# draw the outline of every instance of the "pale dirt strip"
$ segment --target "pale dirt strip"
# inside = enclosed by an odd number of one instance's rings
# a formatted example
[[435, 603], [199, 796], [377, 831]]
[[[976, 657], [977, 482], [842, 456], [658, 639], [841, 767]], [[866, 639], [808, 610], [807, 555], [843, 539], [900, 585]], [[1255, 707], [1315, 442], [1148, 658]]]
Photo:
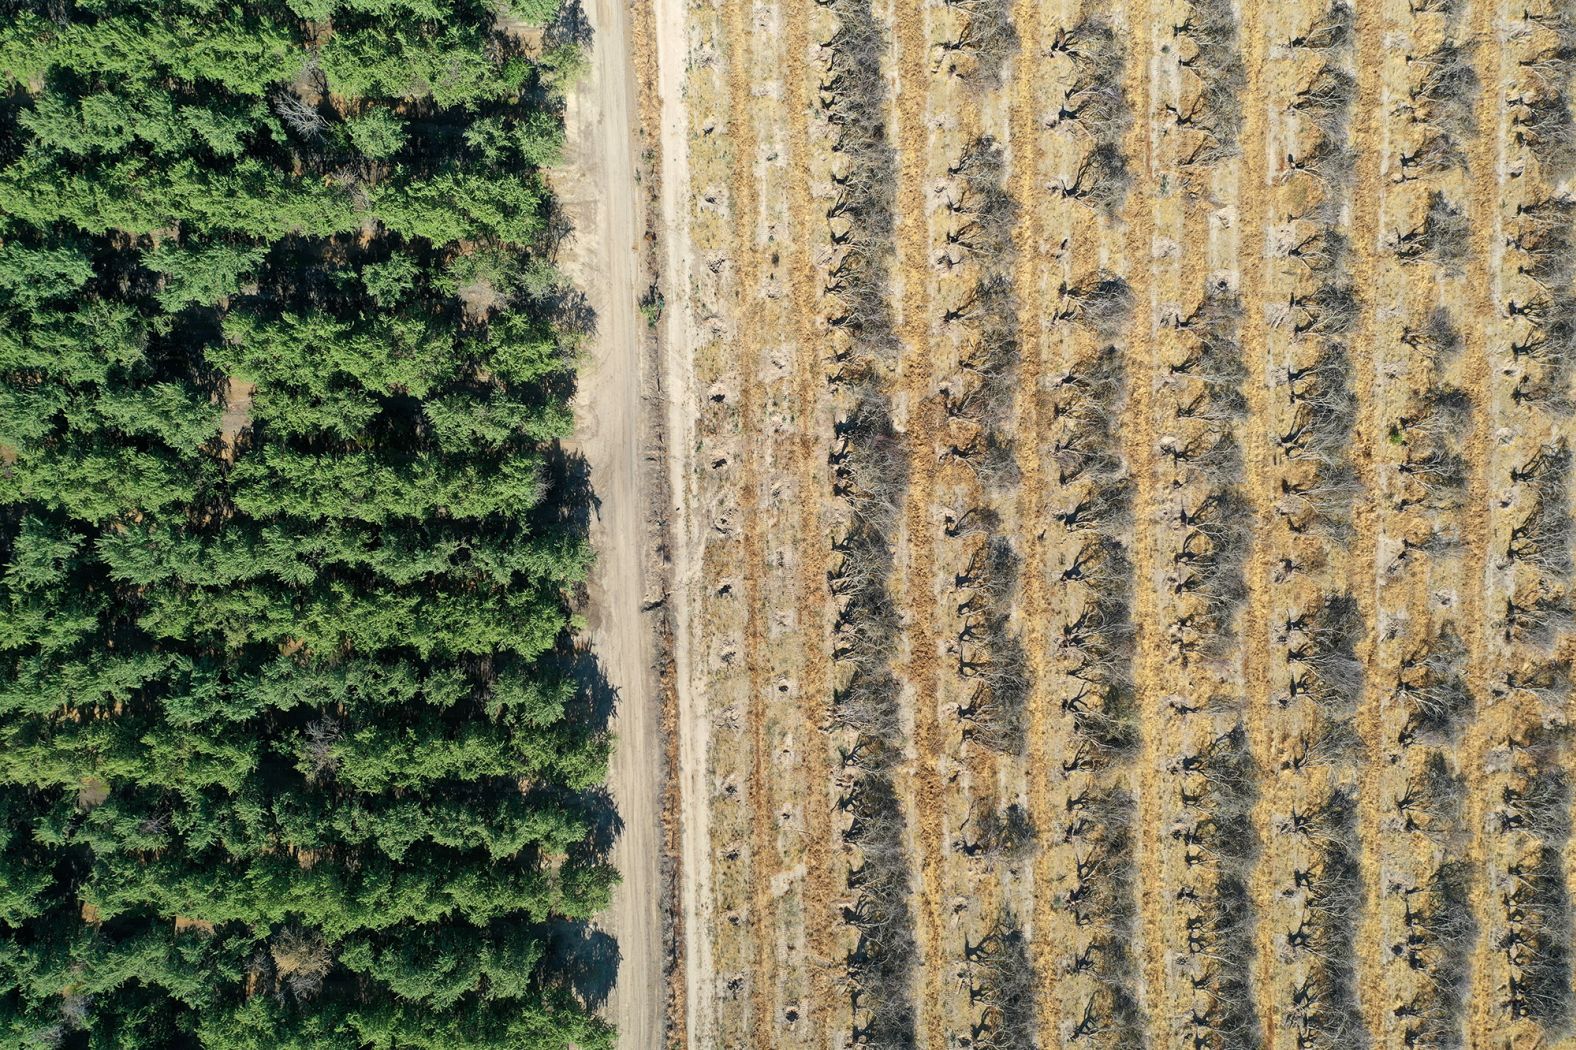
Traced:
[[[1280, 672], [1271, 638], [1279, 587], [1272, 570], [1276, 536], [1272, 410], [1276, 335], [1266, 315], [1266, 300], [1285, 294], [1269, 261], [1269, 216], [1280, 202], [1268, 181], [1282, 147], [1277, 135], [1279, 114], [1272, 111], [1269, 77], [1274, 70], [1266, 35], [1278, 32], [1286, 20], [1285, 12], [1262, 0], [1243, 0], [1242, 15], [1248, 83], [1243, 129], [1244, 175], [1242, 183], [1239, 288], [1245, 306], [1241, 341], [1248, 379], [1245, 460], [1255, 512], [1256, 543], [1247, 578], [1249, 604], [1243, 627], [1244, 673], [1248, 687], [1244, 715], [1251, 752], [1257, 769], [1274, 771], [1280, 749], [1273, 729], [1277, 713], [1271, 698], [1271, 675]], [[1253, 975], [1265, 1045], [1275, 1046], [1281, 1024], [1274, 996], [1278, 932], [1273, 921], [1278, 896], [1272, 853], [1253, 869], [1249, 885], [1254, 911], [1255, 966]], [[1253, 816], [1254, 832], [1262, 843], [1273, 843], [1277, 792], [1273, 780], [1262, 792]]]
[[[1352, 356], [1359, 403], [1356, 465], [1366, 496], [1353, 510], [1356, 528], [1351, 589], [1360, 604], [1367, 629], [1363, 653], [1366, 666], [1365, 691], [1358, 714], [1360, 736], [1367, 747], [1389, 751], [1382, 737], [1385, 682], [1373, 672], [1381, 620], [1377, 533], [1382, 516], [1378, 467], [1374, 461], [1372, 431], [1382, 417], [1376, 392], [1384, 390], [1383, 353], [1377, 351], [1384, 327], [1379, 318], [1380, 226], [1385, 209], [1389, 128], [1385, 110], [1394, 90], [1385, 73], [1389, 49], [1382, 44], [1391, 32], [1395, 3], [1385, 0], [1355, 14], [1357, 99], [1354, 125], [1355, 187], [1352, 196], [1353, 230], [1353, 272], [1360, 297], [1359, 345], [1368, 344], [1371, 352]], [[1386, 936], [1380, 900], [1384, 890], [1379, 850], [1387, 844], [1379, 829], [1387, 810], [1378, 779], [1379, 768], [1371, 761], [1364, 767], [1359, 807], [1359, 833], [1364, 855], [1364, 893], [1360, 918], [1361, 944], [1373, 946]], [[1386, 992], [1386, 961], [1379, 952], [1364, 950], [1357, 959], [1362, 1004], [1369, 1032], [1379, 1035], [1395, 1021]]]
[[[1052, 89], [1049, 64], [1039, 60], [1049, 34], [1065, 15], [1060, 7], [1035, 0], [1019, 0], [1013, 14], [1020, 40], [1020, 55], [1014, 66], [1009, 138], [1011, 169], [1008, 189], [1020, 207], [1014, 282], [1018, 298], [1021, 351], [1020, 389], [1031, 394], [1018, 400], [1019, 432], [1037, 436], [1042, 430], [1037, 398], [1048, 348], [1042, 326], [1054, 241], [1048, 228], [1051, 196], [1045, 192], [1048, 146], [1041, 116]], [[1049, 679], [1048, 587], [1042, 565], [1045, 470], [1040, 461], [1038, 440], [1026, 440], [1017, 446], [1023, 480], [1019, 489], [1020, 551], [1025, 569], [1020, 600], [1032, 687], [1028, 707], [1028, 762], [1025, 805], [1036, 828], [1054, 828], [1062, 813], [1054, 757], [1065, 752]], [[1065, 912], [1055, 907], [1053, 852], [1041, 849], [1024, 881], [1032, 904], [1019, 910], [1030, 942], [1031, 956], [1041, 993], [1038, 999], [1039, 1037], [1043, 1046], [1057, 1046], [1062, 1019], [1058, 989], [1061, 963], [1068, 939]]]
[[697, 653], [696, 606], [706, 582], [700, 575], [690, 451], [697, 445], [697, 420], [690, 399], [695, 379], [693, 311], [690, 307], [694, 260], [690, 239], [690, 201], [692, 197], [688, 145], [690, 119], [686, 106], [687, 75], [690, 62], [688, 0], [651, 0], [655, 40], [662, 176], [661, 197], [661, 286], [672, 303], [660, 320], [668, 426], [670, 490], [673, 498], [672, 602], [676, 628], [672, 646], [678, 702], [680, 842], [683, 974], [676, 1000], [684, 1015], [674, 1021], [689, 1045], [710, 1045], [714, 1023], [709, 1015], [712, 966], [710, 938], [705, 934], [714, 913], [710, 897], [712, 852], [706, 771], [710, 722], [703, 695], [696, 687], [697, 661], [704, 667], [703, 651]]
[[655, 675], [655, 622], [644, 608], [661, 583], [651, 576], [645, 513], [652, 492], [645, 478], [648, 394], [656, 382], [643, 352], [646, 328], [636, 312], [642, 278], [636, 250], [642, 228], [634, 149], [638, 118], [628, 11], [620, 0], [594, 0], [588, 12], [594, 36], [590, 68], [569, 100], [566, 124], [568, 161], [585, 181], [559, 187], [559, 199], [574, 224], [575, 234], [562, 261], [567, 274], [586, 294], [599, 322], [575, 403], [576, 431], [570, 448], [585, 456], [598, 503], [589, 531], [597, 556], [588, 583], [587, 632], [592, 652], [617, 699], [611, 727], [617, 743], [610, 762], [608, 784], [622, 827], [611, 858], [621, 876], [605, 923], [618, 948], [618, 974], [604, 1013], [617, 1027], [622, 1048], [645, 1050], [663, 1046], [666, 1008], [662, 934], [663, 909], [671, 905], [662, 886], [661, 803], [664, 794], [660, 698]]

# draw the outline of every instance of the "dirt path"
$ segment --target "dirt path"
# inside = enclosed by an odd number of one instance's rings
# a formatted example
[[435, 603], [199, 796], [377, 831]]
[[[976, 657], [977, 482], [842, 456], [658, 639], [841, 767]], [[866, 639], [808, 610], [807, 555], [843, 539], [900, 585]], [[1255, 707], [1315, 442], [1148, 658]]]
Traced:
[[603, 673], [618, 698], [611, 725], [618, 741], [609, 770], [609, 786], [623, 827], [611, 858], [622, 876], [605, 921], [619, 948], [618, 978], [605, 1010], [620, 1031], [620, 1048], [654, 1048], [662, 1045], [664, 998], [661, 951], [660, 805], [662, 784], [659, 698], [653, 675], [652, 625], [642, 608], [648, 598], [643, 559], [647, 544], [644, 508], [648, 496], [643, 485], [642, 326], [636, 305], [641, 289], [637, 250], [640, 222], [633, 146], [635, 109], [625, 6], [618, 0], [590, 0], [588, 13], [595, 32], [590, 69], [567, 104], [568, 167], [579, 175], [559, 196], [577, 231], [562, 262], [569, 275], [588, 296], [599, 326], [581, 375], [574, 446], [587, 460], [596, 500], [589, 536], [599, 555], [588, 584], [588, 636]]

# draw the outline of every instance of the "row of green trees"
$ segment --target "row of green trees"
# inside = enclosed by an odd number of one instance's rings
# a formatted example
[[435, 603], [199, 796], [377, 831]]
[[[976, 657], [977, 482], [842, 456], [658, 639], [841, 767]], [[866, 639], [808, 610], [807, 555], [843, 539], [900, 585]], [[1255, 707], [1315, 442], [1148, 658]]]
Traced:
[[554, 443], [569, 431], [577, 331], [563, 320], [572, 295], [550, 265], [554, 221], [541, 169], [558, 158], [563, 91], [581, 61], [557, 0], [526, 0], [505, 11], [484, 0], [165, 0], [23, 2], [0, 30], [0, 660], [0, 1044], [27, 1047], [598, 1047], [611, 1039], [559, 957], [564, 935], [605, 906], [610, 886], [600, 789], [609, 742], [569, 651], [568, 596], [590, 561]]

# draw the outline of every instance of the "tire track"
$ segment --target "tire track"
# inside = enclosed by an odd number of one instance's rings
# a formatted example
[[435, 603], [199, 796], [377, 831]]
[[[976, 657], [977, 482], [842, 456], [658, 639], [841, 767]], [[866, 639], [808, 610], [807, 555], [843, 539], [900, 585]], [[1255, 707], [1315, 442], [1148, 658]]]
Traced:
[[709, 1037], [711, 1025], [701, 1028], [702, 982], [711, 972], [710, 940], [703, 917], [710, 915], [711, 843], [706, 768], [710, 723], [697, 673], [698, 630], [694, 610], [704, 609], [695, 482], [686, 451], [697, 446], [698, 414], [694, 409], [695, 384], [690, 223], [691, 181], [687, 141], [689, 120], [686, 98], [689, 45], [687, 5], [679, 0], [652, 0], [653, 58], [662, 167], [661, 200], [664, 285], [680, 302], [662, 315], [663, 371], [668, 409], [669, 487], [673, 503], [672, 599], [674, 616], [673, 672], [678, 724], [676, 785], [681, 867], [679, 878], [681, 913], [672, 1035], [678, 1046]]

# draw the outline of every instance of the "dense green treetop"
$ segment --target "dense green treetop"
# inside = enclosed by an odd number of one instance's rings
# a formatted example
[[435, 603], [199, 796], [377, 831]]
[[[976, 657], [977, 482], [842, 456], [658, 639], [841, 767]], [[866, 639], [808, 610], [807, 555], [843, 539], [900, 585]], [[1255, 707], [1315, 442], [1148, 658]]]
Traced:
[[[582, 60], [556, 0], [517, 0], [506, 17], [484, 0], [71, 0], [15, 4], [0, 37], [0, 519], [0, 1045], [34, 1048], [597, 1048], [612, 1038], [559, 961], [569, 931], [606, 905], [611, 884], [601, 788], [609, 742], [571, 643], [570, 597], [591, 559], [556, 442], [568, 433], [577, 344], [572, 295], [553, 267], [553, 205], [540, 171], [562, 154], [562, 92]], [[530, 48], [508, 28], [522, 21], [548, 27], [544, 44]]]

